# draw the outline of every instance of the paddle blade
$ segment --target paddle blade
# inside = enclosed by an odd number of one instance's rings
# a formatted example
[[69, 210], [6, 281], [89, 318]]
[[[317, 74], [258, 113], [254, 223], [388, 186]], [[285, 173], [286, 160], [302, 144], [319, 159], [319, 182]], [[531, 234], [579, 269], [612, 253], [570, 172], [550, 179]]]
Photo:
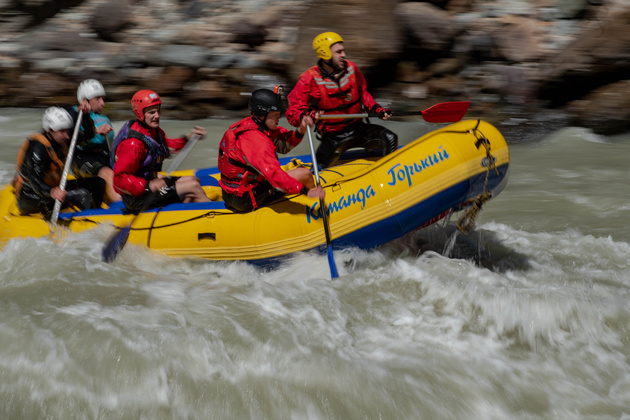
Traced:
[[338, 278], [338, 274], [331, 245], [329, 243], [328, 248], [328, 260], [332, 279]]
[[461, 120], [467, 111], [470, 105], [470, 101], [455, 101], [451, 102], [445, 102], [434, 105], [427, 109], [421, 112], [425, 121], [433, 123], [444, 123], [457, 122]]
[[117, 233], [116, 231], [106, 242], [103, 247], [102, 252], [102, 260], [105, 262], [110, 263], [114, 261], [127, 242], [130, 233], [131, 225], [129, 225]]

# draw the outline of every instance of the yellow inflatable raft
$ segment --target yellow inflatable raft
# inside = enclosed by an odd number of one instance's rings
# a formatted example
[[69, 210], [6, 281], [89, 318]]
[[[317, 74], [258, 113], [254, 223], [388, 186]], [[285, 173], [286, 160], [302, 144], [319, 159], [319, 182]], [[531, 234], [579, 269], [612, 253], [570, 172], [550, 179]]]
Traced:
[[[434, 222], [452, 212], [481, 204], [499, 193], [507, 182], [509, 162], [508, 147], [503, 137], [495, 127], [479, 119], [459, 122], [429, 133], [384, 157], [370, 157], [360, 153], [348, 156], [337, 166], [320, 171], [321, 182], [326, 191], [325, 203], [328, 211], [332, 244], [335, 249], [346, 247], [370, 248], [386, 243]], [[326, 247], [326, 243], [319, 201], [300, 195], [287, 197], [271, 205], [246, 214], [239, 214], [226, 210], [222, 201], [207, 203], [175, 204], [141, 213], [134, 221], [129, 238], [130, 243], [140, 244], [170, 256], [198, 257], [217, 260], [267, 260], [296, 252]], [[51, 234], [51, 225], [39, 215], [21, 215], [16, 206], [12, 186], [7, 186], [0, 193], [0, 245], [13, 238], [45, 236]], [[93, 228], [98, 225], [109, 225], [113, 231], [129, 224], [133, 216], [123, 213], [121, 203], [114, 203], [110, 208], [85, 211], [62, 211], [59, 217], [60, 223], [75, 232]], [[220, 199], [217, 168], [181, 171], [178, 175], [195, 173], [201, 180], [208, 195]], [[310, 165], [310, 155], [280, 160], [288, 168], [301, 163]]]

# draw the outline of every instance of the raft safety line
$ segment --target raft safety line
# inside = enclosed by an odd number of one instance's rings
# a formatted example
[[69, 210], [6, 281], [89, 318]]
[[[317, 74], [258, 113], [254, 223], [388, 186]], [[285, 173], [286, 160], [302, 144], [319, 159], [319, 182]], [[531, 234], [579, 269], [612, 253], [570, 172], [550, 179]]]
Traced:
[[483, 204], [492, 198], [492, 191], [490, 190], [486, 191], [490, 172], [493, 168], [498, 176], [499, 176], [498, 168], [496, 166], [496, 159], [491, 153], [491, 146], [489, 141], [478, 128], [479, 126], [480, 120], [478, 120], [477, 125], [472, 129], [468, 131], [477, 139], [475, 145], [478, 150], [482, 144], [486, 150], [486, 160], [487, 158], [486, 173], [482, 193], [477, 196], [471, 203], [466, 211], [457, 223], [457, 228], [464, 234], [468, 234], [475, 223], [477, 215], [481, 211]]
[[[491, 148], [489, 140], [477, 129], [481, 121], [477, 119], [477, 124], [474, 129], [466, 130], [450, 130], [428, 133], [428, 138], [441, 133], [463, 134], [470, 133], [477, 139], [476, 146], [478, 149], [481, 144], [486, 148], [486, 155], [488, 160], [488, 164], [484, 184], [483, 192], [468, 205], [469, 208], [467, 212], [457, 223], [458, 229], [467, 235], [474, 224], [477, 213], [481, 210], [481, 206], [492, 197], [491, 191], [486, 191], [490, 170], [494, 168], [498, 176], [499, 174], [496, 165], [496, 159], [491, 154]], [[232, 214], [213, 210], [198, 216], [177, 222], [155, 227], [153, 224], [160, 210], [158, 210], [150, 227], [134, 228], [132, 226], [131, 230], [140, 231], [158, 229], [170, 227], [190, 222], [205, 217], [213, 217]], [[324, 188], [337, 186], [360, 177], [358, 176], [340, 179], [333, 184], [323, 186]], [[106, 224], [89, 218], [81, 219], [82, 222], [89, 222], [97, 225]], [[288, 201], [289, 196], [285, 196], [277, 202]], [[323, 171], [337, 172], [329, 168], [324, 168]], [[63, 220], [69, 224], [73, 221], [73, 217], [68, 220]], [[302, 162], [303, 166], [312, 166], [312, 162], [310, 165]], [[113, 226], [119, 230], [124, 229], [118, 226]], [[367, 163], [356, 164], [359, 165], [371, 165]], [[150, 242], [150, 233], [148, 240]]]

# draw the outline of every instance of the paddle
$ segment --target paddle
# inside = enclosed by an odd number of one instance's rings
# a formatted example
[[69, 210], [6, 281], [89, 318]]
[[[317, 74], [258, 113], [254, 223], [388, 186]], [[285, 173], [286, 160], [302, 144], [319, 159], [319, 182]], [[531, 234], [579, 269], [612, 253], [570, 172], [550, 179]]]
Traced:
[[[136, 220], [139, 214], [147, 210], [153, 201], [156, 193], [149, 193], [144, 203], [142, 208], [138, 214], [134, 216], [127, 226], [111, 235], [105, 243], [102, 250], [102, 260], [109, 263], [113, 262], [126, 244], [133, 224]], [[186, 157], [201, 137], [195, 133], [187, 142], [178, 154], [168, 169], [168, 174], [176, 171], [181, 163]]]
[[200, 135], [194, 134], [181, 150], [176, 156], [173, 160], [166, 173], [171, 173], [177, 170], [182, 162], [187, 156], [192, 148], [196, 145], [200, 138]]
[[127, 226], [111, 235], [105, 243], [102, 250], [102, 260], [105, 262], [110, 263], [115, 260], [127, 242], [132, 226], [138, 215], [147, 210], [154, 198], [156, 193], [148, 193], [148, 195], [142, 208], [138, 214], [134, 216]]
[[[59, 187], [62, 191], [65, 191], [69, 171], [72, 163], [74, 152], [76, 146], [78, 135], [79, 129], [81, 125], [82, 115], [82, 110], [79, 110], [72, 137], [60, 182]], [[55, 200], [55, 204], [53, 210], [50, 220], [53, 225], [57, 224], [59, 213], [61, 208], [62, 202], [58, 200]]]
[[[323, 199], [320, 198], [320, 207], [324, 228], [327, 247], [328, 260], [332, 279], [338, 278], [338, 275], [336, 265], [334, 259], [331, 241], [330, 229], [326, 211], [326, 207]], [[310, 127], [307, 127], [308, 136], [312, 160], [317, 187], [320, 187], [320, 180], [317, 161]]]
[[[408, 116], [421, 115], [425, 121], [433, 123], [443, 123], [456, 122], [461, 120], [467, 111], [470, 105], [470, 101], [454, 101], [436, 104], [423, 111], [399, 112], [392, 112], [392, 116]], [[379, 117], [378, 113], [366, 113], [362, 114], [323, 114], [319, 116], [319, 120], [349, 119], [354, 118]]]

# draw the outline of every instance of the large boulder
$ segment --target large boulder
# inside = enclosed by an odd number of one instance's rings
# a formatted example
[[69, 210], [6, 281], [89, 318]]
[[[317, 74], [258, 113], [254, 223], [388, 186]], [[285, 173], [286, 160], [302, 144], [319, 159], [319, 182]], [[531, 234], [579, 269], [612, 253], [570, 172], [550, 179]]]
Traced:
[[567, 108], [573, 119], [573, 124], [593, 129], [593, 131], [600, 134], [608, 135], [630, 130], [630, 79], [607, 85], [597, 89], [587, 95], [582, 99], [571, 102]]
[[159, 48], [152, 57], [151, 62], [160, 66], [181, 66], [195, 69], [200, 68], [205, 66], [207, 62], [211, 59], [213, 55], [212, 51], [204, 47], [189, 45], [180, 45], [170, 44]]
[[626, 79], [630, 71], [630, 14], [630, 6], [626, 6], [623, 10], [611, 16], [608, 20], [601, 22], [592, 22], [587, 29], [581, 32], [569, 46], [553, 56], [542, 65], [545, 69], [542, 75], [539, 90], [542, 97], [548, 99], [553, 106], [562, 105], [572, 100], [578, 99], [598, 87]]
[[568, 19], [576, 18], [587, 11], [590, 1], [588, 0], [557, 0], [556, 5], [557, 11], [558, 9], [558, 14], [561, 18]]
[[71, 82], [66, 78], [61, 76], [44, 72], [23, 73], [16, 84], [9, 89], [8, 93], [14, 102], [11, 106], [32, 106], [36, 104], [72, 104], [76, 102], [76, 91], [77, 85]]
[[456, 36], [460, 30], [458, 25], [449, 12], [445, 11], [434, 5], [429, 3], [423, 3], [409, 2], [400, 4], [395, 8], [395, 13], [397, 21], [414, 42], [421, 48], [427, 50], [443, 51], [450, 48]]
[[232, 34], [232, 39], [229, 41], [239, 44], [244, 44], [248, 46], [252, 49], [259, 46], [263, 45], [268, 34], [268, 30], [264, 26], [253, 23], [246, 19], [241, 19], [233, 24], [228, 31]]
[[90, 28], [101, 38], [108, 41], [116, 41], [123, 42], [125, 39], [119, 36], [120, 32], [131, 23], [131, 0], [109, 0], [98, 5], [90, 19]]
[[108, 45], [94, 37], [86, 36], [86, 31], [82, 27], [74, 28], [66, 28], [57, 23], [49, 22], [22, 34], [15, 39], [22, 47], [12, 49], [12, 53], [29, 63], [39, 59], [42, 53], [54, 56], [67, 58], [72, 57], [83, 58], [87, 55], [99, 55]]
[[544, 43], [545, 34], [540, 23], [534, 19], [528, 18], [508, 16], [499, 20], [504, 24], [492, 33], [495, 42], [500, 55], [510, 62], [526, 62], [537, 61], [543, 58], [545, 54], [544, 49], [540, 46]]
[[347, 55], [349, 59], [357, 64], [367, 78], [369, 83], [380, 81], [391, 81], [393, 74], [384, 63], [398, 58], [403, 50], [403, 38], [398, 21], [395, 16], [395, 2], [388, 2], [380, 0], [354, 0], [341, 3], [331, 0], [323, 0], [312, 2], [307, 12], [303, 15], [298, 36], [295, 44], [293, 61], [288, 69], [288, 76], [294, 83], [305, 70], [316, 64], [317, 58], [312, 47], [313, 38], [320, 33], [330, 31], [338, 33], [344, 40]]
[[10, 4], [10, 9], [25, 13], [29, 16], [29, 20], [26, 26], [30, 26], [38, 24], [55, 15], [61, 10], [80, 5], [84, 0], [15, 0]]

